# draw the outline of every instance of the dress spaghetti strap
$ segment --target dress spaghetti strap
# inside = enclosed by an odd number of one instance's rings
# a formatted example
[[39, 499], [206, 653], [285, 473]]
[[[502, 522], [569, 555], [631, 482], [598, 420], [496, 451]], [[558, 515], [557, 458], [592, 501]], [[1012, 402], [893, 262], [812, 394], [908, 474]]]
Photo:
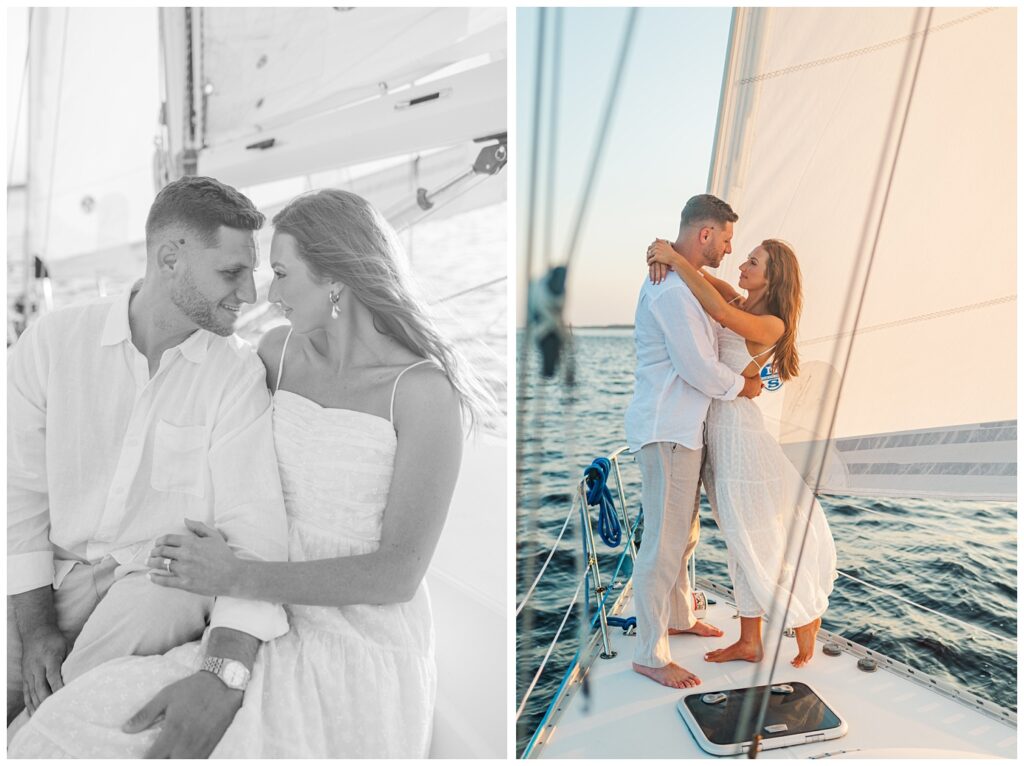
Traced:
[[389, 420], [393, 426], [393, 413], [395, 397], [398, 382], [405, 373], [409, 370], [420, 365], [430, 362], [431, 360], [425, 359], [412, 364], [405, 368], [397, 375], [393, 385], [393, 388], [391, 398]]
[[279, 389], [282, 376], [286, 349], [293, 330], [293, 328], [290, 328], [283, 345], [279, 365], [277, 377], [273, 392], [276, 393]]

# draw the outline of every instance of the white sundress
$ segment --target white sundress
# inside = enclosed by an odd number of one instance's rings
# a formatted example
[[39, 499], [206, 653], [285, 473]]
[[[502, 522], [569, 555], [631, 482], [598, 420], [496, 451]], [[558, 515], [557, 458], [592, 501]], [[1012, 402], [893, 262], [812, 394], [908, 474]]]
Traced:
[[[794, 466], [787, 459], [777, 441], [767, 432], [759, 406], [751, 399], [739, 397], [730, 401], [712, 399], [707, 418], [707, 448], [703, 480], [714, 518], [727, 543], [729, 571], [741, 616], [782, 615], [788, 603], [785, 628], [806, 625], [825, 612], [836, 575], [836, 551], [824, 512]], [[741, 374], [753, 360], [743, 338], [728, 328], [717, 327], [720, 362]], [[805, 528], [807, 533], [795, 583], [793, 578]]]

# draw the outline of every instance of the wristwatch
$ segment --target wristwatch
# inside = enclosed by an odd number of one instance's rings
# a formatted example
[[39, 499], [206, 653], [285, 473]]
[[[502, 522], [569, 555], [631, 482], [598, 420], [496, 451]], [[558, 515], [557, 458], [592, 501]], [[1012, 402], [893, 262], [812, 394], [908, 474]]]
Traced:
[[232, 659], [207, 656], [201, 665], [200, 670], [209, 672], [215, 675], [229, 688], [240, 691], [245, 691], [250, 679], [250, 671], [243, 663]]

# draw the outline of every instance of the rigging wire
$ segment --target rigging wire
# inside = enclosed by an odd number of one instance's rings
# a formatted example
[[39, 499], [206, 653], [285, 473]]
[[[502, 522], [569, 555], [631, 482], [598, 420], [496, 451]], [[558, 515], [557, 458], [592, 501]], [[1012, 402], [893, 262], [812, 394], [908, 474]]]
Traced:
[[946, 30], [997, 10], [994, 6], [980, 9], [938, 25], [934, 27], [928, 26], [923, 29], [901, 37], [823, 58], [751, 76], [739, 81], [738, 85], [744, 85], [815, 68], [850, 59], [868, 55], [889, 48], [913, 41], [918, 37], [925, 36]]
[[888, 596], [914, 607], [952, 621], [970, 630], [983, 633], [999, 641], [1016, 644], [1016, 637], [1002, 636], [979, 626], [971, 624], [952, 616], [911, 601], [881, 587], [864, 581], [838, 569], [836, 573], [865, 587], [871, 588]]
[[579, 581], [575, 592], [567, 607], [562, 620], [529, 686], [523, 696], [520, 705], [517, 710], [515, 720], [518, 722], [535, 687], [540, 678], [549, 658], [557, 643], [558, 639], [570, 616], [578, 598], [581, 590], [589, 575], [584, 575]]
[[[922, 36], [903, 109], [902, 119], [898, 118], [899, 101], [903, 88], [897, 91], [890, 127], [890, 136], [898, 121], [899, 127], [891, 160], [889, 164], [884, 191], [859, 296], [855, 299], [856, 305], [853, 317], [853, 328], [859, 324], [867, 291], [867, 286], [876, 255], [897, 166], [928, 36], [927, 32], [935, 9], [928, 9], [924, 26], [926, 31]], [[780, 633], [768, 672], [768, 679], [774, 677], [781, 650], [781, 633], [784, 629], [809, 532], [812, 515], [809, 508], [800, 543], [785, 609], [779, 622]], [[830, 440], [834, 431], [844, 382], [849, 368], [854, 338], [851, 337], [839, 376], [838, 386], [826, 437]], [[762, 694], [755, 724], [750, 731], [756, 738], [763, 727], [771, 692], [769, 683]], [[815, 479], [815, 495], [824, 475], [827, 453], [823, 450]], [[875, 189], [886, 175], [884, 150], [879, 165]], [[903, 74], [904, 80], [914, 54], [913, 47], [908, 45]], [[870, 220], [866, 218], [861, 237], [861, 252], [869, 235]], [[756, 739], [748, 754], [751, 759], [757, 756]], [[920, 9], [916, 13], [918, 20], [921, 13]]]
[[598, 170], [604, 153], [604, 147], [615, 110], [618, 92], [625, 68], [625, 64], [632, 42], [639, 9], [633, 6], [629, 12], [612, 83], [609, 89], [604, 114], [589, 166], [588, 174], [574, 222], [572, 234], [569, 243], [566, 267], [570, 267], [577, 251], [583, 223], [592, 195]]
[[494, 279], [476, 285], [446, 296], [437, 300], [433, 303], [443, 303], [462, 296], [485, 289], [504, 281], [508, 278], [505, 274]]
[[576, 504], [574, 500], [564, 521], [561, 529], [541, 569], [517, 607], [515, 615], [517, 618], [528, 602], [541, 579], [557, 548], [558, 544], [564, 535], [574, 511]]

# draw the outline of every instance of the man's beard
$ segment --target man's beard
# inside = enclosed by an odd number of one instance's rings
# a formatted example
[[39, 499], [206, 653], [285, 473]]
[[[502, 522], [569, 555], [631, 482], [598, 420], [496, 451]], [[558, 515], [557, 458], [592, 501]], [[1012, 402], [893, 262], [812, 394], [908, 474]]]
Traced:
[[720, 265], [725, 253], [717, 248], [719, 247], [712, 241], [710, 241], [703, 246], [702, 257], [706, 265], [712, 268], [716, 268]]
[[221, 336], [230, 336], [234, 331], [234, 318], [228, 320], [218, 315], [219, 305], [212, 305], [203, 299], [201, 294], [191, 277], [191, 271], [186, 268], [182, 275], [180, 284], [175, 286], [171, 293], [171, 301], [180, 311], [200, 328]]

